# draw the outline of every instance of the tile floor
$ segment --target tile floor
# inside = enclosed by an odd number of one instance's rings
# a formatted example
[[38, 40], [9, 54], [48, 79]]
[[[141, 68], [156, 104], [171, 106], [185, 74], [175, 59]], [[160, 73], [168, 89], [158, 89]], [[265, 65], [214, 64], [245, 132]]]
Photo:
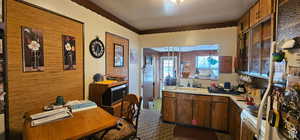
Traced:
[[138, 132], [138, 136], [143, 140], [195, 140], [199, 139], [204, 140], [230, 140], [230, 136], [228, 134], [218, 133], [212, 132], [214, 131], [198, 128], [189, 128], [181, 126], [177, 126], [173, 124], [165, 123], [160, 120], [160, 113], [156, 111], [150, 110], [142, 110], [140, 117]]

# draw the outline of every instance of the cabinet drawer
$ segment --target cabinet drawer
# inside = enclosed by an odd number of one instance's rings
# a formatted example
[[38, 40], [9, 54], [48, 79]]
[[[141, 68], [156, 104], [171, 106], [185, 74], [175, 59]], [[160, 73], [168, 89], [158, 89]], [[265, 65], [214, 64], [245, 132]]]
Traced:
[[194, 101], [202, 101], [211, 102], [212, 97], [210, 96], [202, 96], [194, 95], [193, 98]]
[[228, 103], [228, 97], [222, 97], [214, 96], [212, 100], [214, 102], [221, 102]]
[[176, 94], [176, 98], [180, 100], [180, 99], [183, 100], [192, 100], [193, 99], [193, 95], [181, 93], [177, 93], [179, 94]]
[[176, 93], [165, 92], [164, 90], [163, 95], [165, 97], [176, 97]]

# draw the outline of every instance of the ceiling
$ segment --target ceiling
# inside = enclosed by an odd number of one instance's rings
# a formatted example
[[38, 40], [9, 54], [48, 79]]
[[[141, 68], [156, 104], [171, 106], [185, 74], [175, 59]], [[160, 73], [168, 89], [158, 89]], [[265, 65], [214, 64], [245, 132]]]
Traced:
[[169, 0], [90, 0], [90, 1], [116, 17], [139, 30], [145, 30], [165, 28], [207, 24], [211, 24], [227, 22], [236, 20], [242, 16], [256, 0], [185, 0], [181, 4], [177, 5], [173, 3]]
[[217, 50], [219, 49], [219, 45], [215, 44], [216, 45], [202, 45], [192, 46], [188, 46], [182, 47], [184, 46], [178, 47], [166, 47], [154, 48], [150, 48], [153, 50], [159, 52], [174, 52], [172, 51], [179, 52], [185, 52], [198, 51], [202, 51]]

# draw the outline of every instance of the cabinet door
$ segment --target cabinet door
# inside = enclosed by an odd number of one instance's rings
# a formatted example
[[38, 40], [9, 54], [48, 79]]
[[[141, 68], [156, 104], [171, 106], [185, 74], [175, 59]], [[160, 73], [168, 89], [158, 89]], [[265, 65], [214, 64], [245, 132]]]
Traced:
[[239, 22], [239, 27], [241, 32], [243, 32], [247, 30], [248, 28], [249, 30], [250, 24], [250, 15], [249, 14], [251, 13], [247, 12], [241, 19]]
[[240, 116], [241, 110], [234, 102], [231, 102], [230, 105], [230, 118], [229, 131], [231, 136], [233, 140], [240, 140], [240, 136], [241, 122]]
[[241, 140], [254, 140], [255, 139], [254, 136], [255, 138], [255, 133], [251, 131], [251, 130], [244, 122], [242, 125]]
[[163, 107], [162, 112], [163, 120], [166, 121], [171, 122], [175, 122], [176, 120], [175, 121], [176, 111], [176, 97], [170, 97], [164, 96], [163, 99]]
[[193, 107], [192, 95], [177, 94], [176, 98], [177, 98], [176, 102], [177, 101], [176, 105], [177, 103], [176, 110], [176, 122], [183, 124], [191, 125], [192, 123], [192, 115], [193, 111], [192, 107]]
[[235, 121], [235, 115], [234, 104], [231, 100], [230, 104], [230, 108], [229, 119], [229, 132], [231, 136], [232, 139], [235, 140], [235, 137], [236, 133], [235, 133], [236, 131], [235, 124], [236, 126]]
[[210, 128], [210, 124], [211, 116], [210, 118], [211, 110], [211, 101], [210, 96], [199, 96], [194, 99], [193, 102], [193, 117], [194, 123], [192, 124], [201, 127]]
[[259, 20], [259, 15], [260, 5], [258, 1], [250, 10], [250, 26], [252, 26], [256, 24]]
[[224, 131], [228, 131], [228, 103], [220, 102], [213, 102], [212, 105], [212, 111], [211, 124], [211, 128], [214, 129]]
[[233, 122], [235, 122], [235, 126], [233, 127], [235, 127], [235, 131], [234, 140], [240, 140], [240, 135], [241, 125], [241, 121], [240, 114], [241, 116], [241, 111], [239, 108], [238, 110], [234, 112], [235, 117], [235, 121]]
[[260, 10], [259, 14], [261, 19], [262, 19], [268, 16], [272, 13], [273, 7], [273, 0], [260, 0]]
[[260, 59], [261, 51], [261, 32], [262, 34], [261, 29], [262, 31], [261, 26], [262, 25], [259, 25], [255, 27], [252, 32], [251, 48], [250, 55], [250, 63], [249, 61], [250, 65], [249, 70], [251, 73], [258, 74], [260, 74], [260, 70], [261, 66], [260, 61], [261, 63]]

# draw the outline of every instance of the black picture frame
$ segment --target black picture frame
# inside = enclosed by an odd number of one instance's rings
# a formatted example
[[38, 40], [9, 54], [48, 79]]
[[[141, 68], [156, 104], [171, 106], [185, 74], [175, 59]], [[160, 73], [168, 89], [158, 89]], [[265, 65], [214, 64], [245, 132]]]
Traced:
[[43, 72], [45, 68], [44, 55], [44, 43], [43, 34], [42, 30], [30, 28], [31, 27], [21, 26], [21, 38], [22, 42], [21, 46], [22, 50], [22, 60], [23, 72]]
[[124, 65], [124, 46], [120, 44], [114, 43], [114, 65], [112, 66], [117, 67], [123, 67]]

